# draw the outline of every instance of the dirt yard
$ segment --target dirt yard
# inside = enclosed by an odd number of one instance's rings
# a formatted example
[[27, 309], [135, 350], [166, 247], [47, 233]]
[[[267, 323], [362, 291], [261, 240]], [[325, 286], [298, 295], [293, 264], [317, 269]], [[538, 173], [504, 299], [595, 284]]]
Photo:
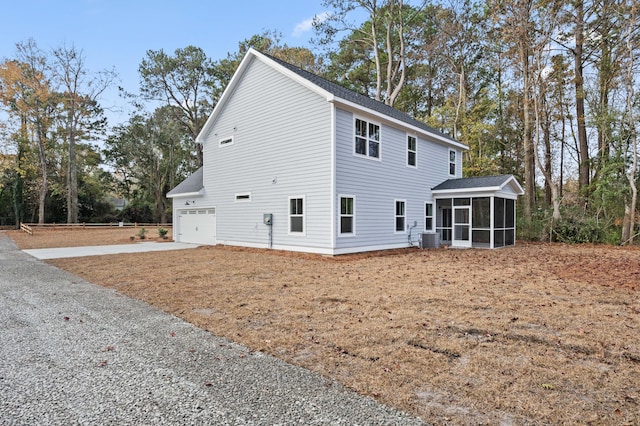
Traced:
[[[387, 404], [414, 413], [435, 424], [571, 424], [628, 425], [640, 423], [640, 249], [605, 246], [519, 243], [516, 247], [498, 250], [406, 250], [331, 258], [263, 250], [222, 247], [203, 247], [191, 250], [54, 260], [50, 263], [129, 296], [143, 300], [211, 332], [320, 373]], [[41, 232], [33, 237], [7, 232], [22, 248], [51, 239], [68, 244], [96, 244], [103, 235], [77, 231]], [[126, 243], [132, 230], [114, 239]]]

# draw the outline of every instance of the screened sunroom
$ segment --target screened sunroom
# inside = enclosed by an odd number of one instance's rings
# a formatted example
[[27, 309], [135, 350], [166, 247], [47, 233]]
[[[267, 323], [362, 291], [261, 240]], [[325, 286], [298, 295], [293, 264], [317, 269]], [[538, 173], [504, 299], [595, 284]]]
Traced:
[[501, 176], [480, 177], [457, 179], [450, 179], [432, 189], [435, 205], [435, 230], [439, 235], [440, 245], [464, 248], [497, 248], [515, 245], [516, 225], [516, 201], [518, 196], [524, 194], [524, 191], [513, 175], [499, 175]]

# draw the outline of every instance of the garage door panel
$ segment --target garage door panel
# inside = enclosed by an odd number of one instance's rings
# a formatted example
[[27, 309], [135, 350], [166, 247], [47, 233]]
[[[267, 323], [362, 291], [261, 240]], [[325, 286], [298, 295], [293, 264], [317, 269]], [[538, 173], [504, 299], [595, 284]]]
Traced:
[[215, 232], [216, 228], [215, 213], [215, 209], [190, 209], [179, 211], [179, 241], [183, 242], [200, 244], [215, 245]]

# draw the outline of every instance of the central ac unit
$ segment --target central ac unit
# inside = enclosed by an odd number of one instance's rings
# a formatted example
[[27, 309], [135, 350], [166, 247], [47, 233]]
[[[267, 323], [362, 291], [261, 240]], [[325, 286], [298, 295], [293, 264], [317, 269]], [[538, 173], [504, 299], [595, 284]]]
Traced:
[[439, 233], [435, 232], [430, 232], [428, 233], [422, 233], [421, 236], [420, 246], [422, 249], [431, 248], [438, 248], [440, 244], [440, 237]]

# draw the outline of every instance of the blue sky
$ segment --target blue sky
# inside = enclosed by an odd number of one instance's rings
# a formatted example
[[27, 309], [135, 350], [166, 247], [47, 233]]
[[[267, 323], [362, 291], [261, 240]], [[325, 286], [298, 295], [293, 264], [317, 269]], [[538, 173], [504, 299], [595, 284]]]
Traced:
[[[163, 49], [169, 53], [189, 45], [200, 46], [211, 59], [216, 60], [226, 57], [227, 53], [237, 51], [238, 42], [266, 30], [276, 30], [282, 34], [284, 42], [291, 46], [307, 46], [313, 34], [310, 24], [311, 18], [325, 11], [320, 0], [280, 0], [276, 1], [254, 0], [174, 0], [21, 0], [4, 2], [0, 9], [0, 61], [15, 55], [15, 44], [33, 38], [41, 49], [48, 50], [68, 44], [83, 50], [88, 68], [93, 71], [115, 67], [120, 77], [120, 84], [130, 92], [138, 92], [138, 67], [147, 50]], [[101, 104], [106, 107], [124, 106], [114, 90], [107, 93]], [[126, 119], [126, 115], [113, 113], [109, 114], [111, 123]]]

